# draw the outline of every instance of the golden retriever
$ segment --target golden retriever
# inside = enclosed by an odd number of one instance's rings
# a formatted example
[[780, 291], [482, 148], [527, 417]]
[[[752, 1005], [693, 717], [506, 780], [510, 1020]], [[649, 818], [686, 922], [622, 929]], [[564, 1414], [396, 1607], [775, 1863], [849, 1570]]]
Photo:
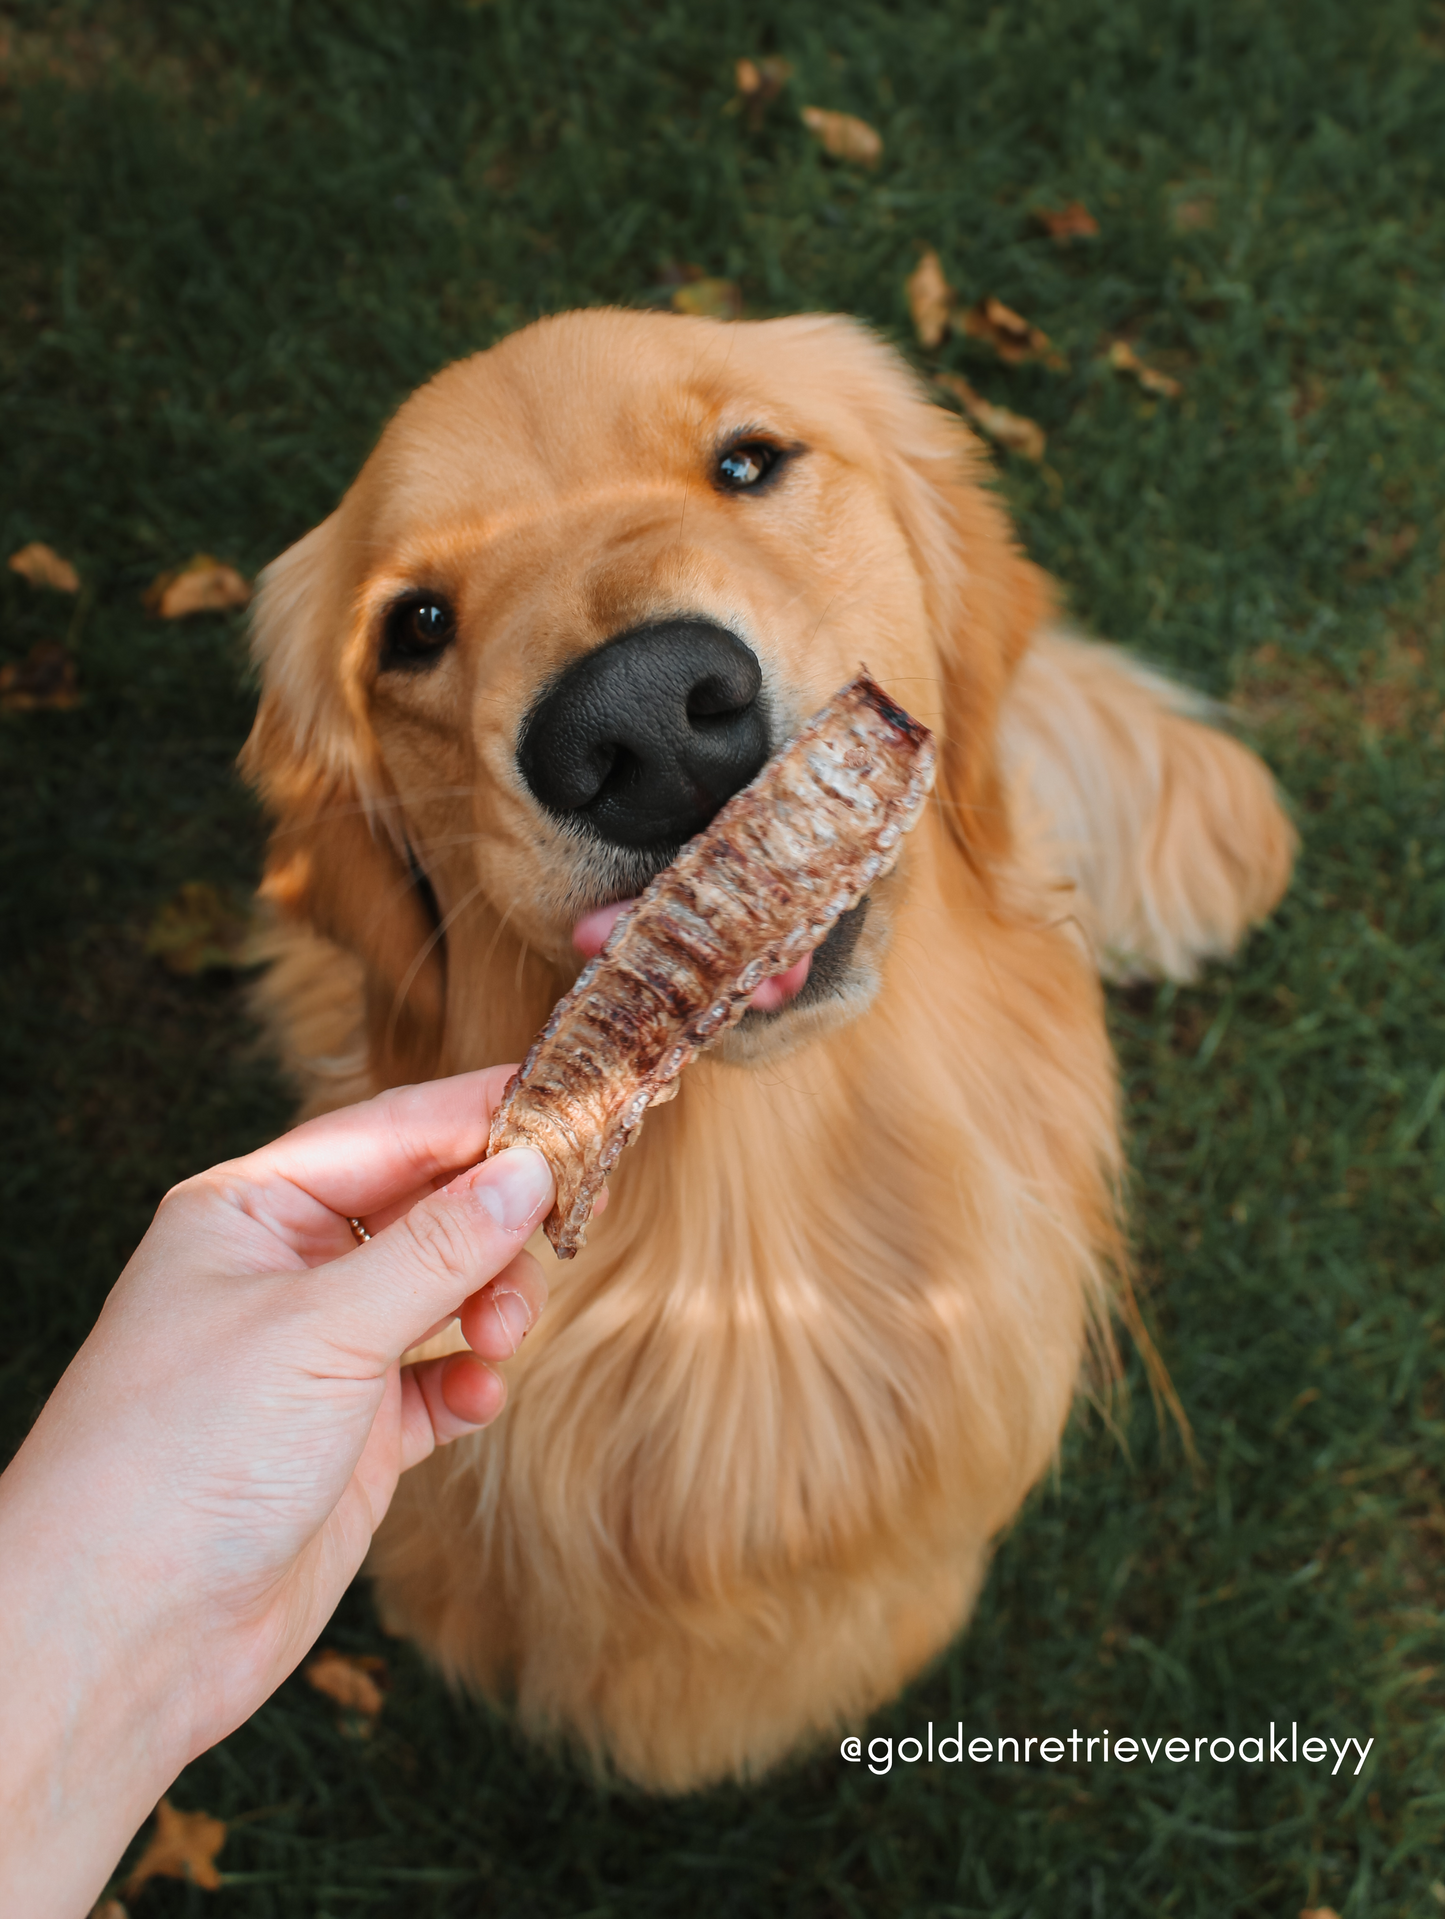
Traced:
[[595, 311], [549, 318], [438, 374], [401, 407], [337, 511], [266, 570], [254, 624], [264, 694], [243, 762], [276, 818], [263, 891], [281, 926], [266, 997], [283, 1048], [315, 1112], [392, 1085], [518, 1058], [581, 965], [573, 931], [602, 905], [632, 894], [861, 663], [940, 737], [940, 779], [900, 864], [812, 962], [691, 1071], [622, 1161], [584, 1253], [550, 1272], [553, 1303], [510, 1366], [510, 1404], [497, 1425], [406, 1476], [371, 1561], [384, 1612], [454, 1676], [643, 1787], [676, 1792], [759, 1770], [889, 1698], [966, 1620], [995, 1538], [1050, 1462], [1121, 1265], [1119, 1110], [1099, 975], [1189, 977], [1274, 905], [1288, 881], [1295, 840], [1263, 765], [1167, 680], [1061, 627], [1049, 581], [1018, 552], [975, 443], [883, 343], [849, 320], [811, 316], [735, 325], [656, 314]]

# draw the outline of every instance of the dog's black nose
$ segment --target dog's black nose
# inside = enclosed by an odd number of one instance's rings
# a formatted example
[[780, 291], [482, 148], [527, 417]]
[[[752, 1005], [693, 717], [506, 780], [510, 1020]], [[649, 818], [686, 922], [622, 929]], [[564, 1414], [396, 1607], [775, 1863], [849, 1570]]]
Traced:
[[756, 655], [734, 635], [706, 621], [684, 619], [639, 628], [619, 636], [570, 665], [547, 690], [525, 724], [518, 751], [519, 769], [532, 792], [550, 812], [578, 821], [607, 842], [631, 847], [675, 846], [704, 828], [727, 799], [756, 776], [769, 754], [768, 730], [760, 696], [761, 672]]

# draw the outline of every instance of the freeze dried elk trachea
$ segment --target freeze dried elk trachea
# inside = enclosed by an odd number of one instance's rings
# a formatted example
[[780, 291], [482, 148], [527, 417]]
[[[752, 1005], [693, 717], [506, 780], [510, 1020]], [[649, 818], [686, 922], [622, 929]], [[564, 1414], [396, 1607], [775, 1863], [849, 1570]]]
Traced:
[[488, 1152], [524, 1143], [542, 1152], [554, 1171], [558, 1196], [544, 1228], [559, 1257], [570, 1258], [583, 1243], [593, 1203], [652, 1100], [665, 1097], [683, 1066], [740, 1019], [757, 985], [799, 961], [892, 865], [933, 781], [933, 737], [864, 673], [840, 691], [680, 853], [618, 919], [603, 949], [556, 1006], [493, 1117]]

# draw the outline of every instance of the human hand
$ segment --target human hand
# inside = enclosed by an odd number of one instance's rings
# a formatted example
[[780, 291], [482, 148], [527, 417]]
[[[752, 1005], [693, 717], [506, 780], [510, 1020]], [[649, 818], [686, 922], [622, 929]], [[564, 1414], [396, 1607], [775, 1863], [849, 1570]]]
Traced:
[[[509, 1357], [545, 1302], [545, 1281], [523, 1244], [552, 1204], [553, 1179], [541, 1155], [519, 1147], [477, 1167], [508, 1067], [396, 1092], [304, 1125], [261, 1151], [189, 1179], [170, 1193], [0, 1487], [0, 1608], [9, 1645], [0, 1795], [25, 1805], [58, 1865], [56, 1815], [76, 1829], [65, 1867], [100, 1847], [100, 1876], [181, 1766], [242, 1722], [301, 1660], [359, 1566], [404, 1469], [500, 1412], [506, 1386], [483, 1362]], [[401, 1368], [401, 1355], [457, 1315], [472, 1352]], [[5, 1910], [68, 1913], [49, 1883]], [[361, 1216], [375, 1237], [355, 1246], [347, 1216]]]

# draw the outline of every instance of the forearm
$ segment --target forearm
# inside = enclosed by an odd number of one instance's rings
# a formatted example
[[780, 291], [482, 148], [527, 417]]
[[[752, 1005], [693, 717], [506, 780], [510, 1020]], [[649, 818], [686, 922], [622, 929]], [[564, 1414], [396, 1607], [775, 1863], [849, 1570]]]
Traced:
[[[7, 1919], [84, 1919], [130, 1839], [183, 1766], [242, 1722], [296, 1666], [355, 1574], [403, 1469], [499, 1412], [506, 1387], [483, 1361], [510, 1357], [547, 1295], [525, 1240], [553, 1203], [553, 1175], [540, 1155], [516, 1149], [474, 1165], [506, 1076], [502, 1070], [398, 1093], [303, 1128], [262, 1152], [187, 1182], [168, 1198], [0, 1486], [0, 1912]], [[400, 1355], [458, 1312], [472, 1353], [401, 1370]], [[358, 1248], [346, 1221], [368, 1215], [386, 1228]], [[438, 1188], [451, 1167], [473, 1165]]]
[[95, 1555], [74, 1489], [50, 1483], [23, 1450], [0, 1483], [0, 1642], [5, 1646], [0, 1695], [0, 1911], [17, 1919], [84, 1919], [136, 1830], [189, 1757], [185, 1711], [177, 1691], [177, 1648], [156, 1643], [129, 1590], [107, 1608], [105, 1554]]

